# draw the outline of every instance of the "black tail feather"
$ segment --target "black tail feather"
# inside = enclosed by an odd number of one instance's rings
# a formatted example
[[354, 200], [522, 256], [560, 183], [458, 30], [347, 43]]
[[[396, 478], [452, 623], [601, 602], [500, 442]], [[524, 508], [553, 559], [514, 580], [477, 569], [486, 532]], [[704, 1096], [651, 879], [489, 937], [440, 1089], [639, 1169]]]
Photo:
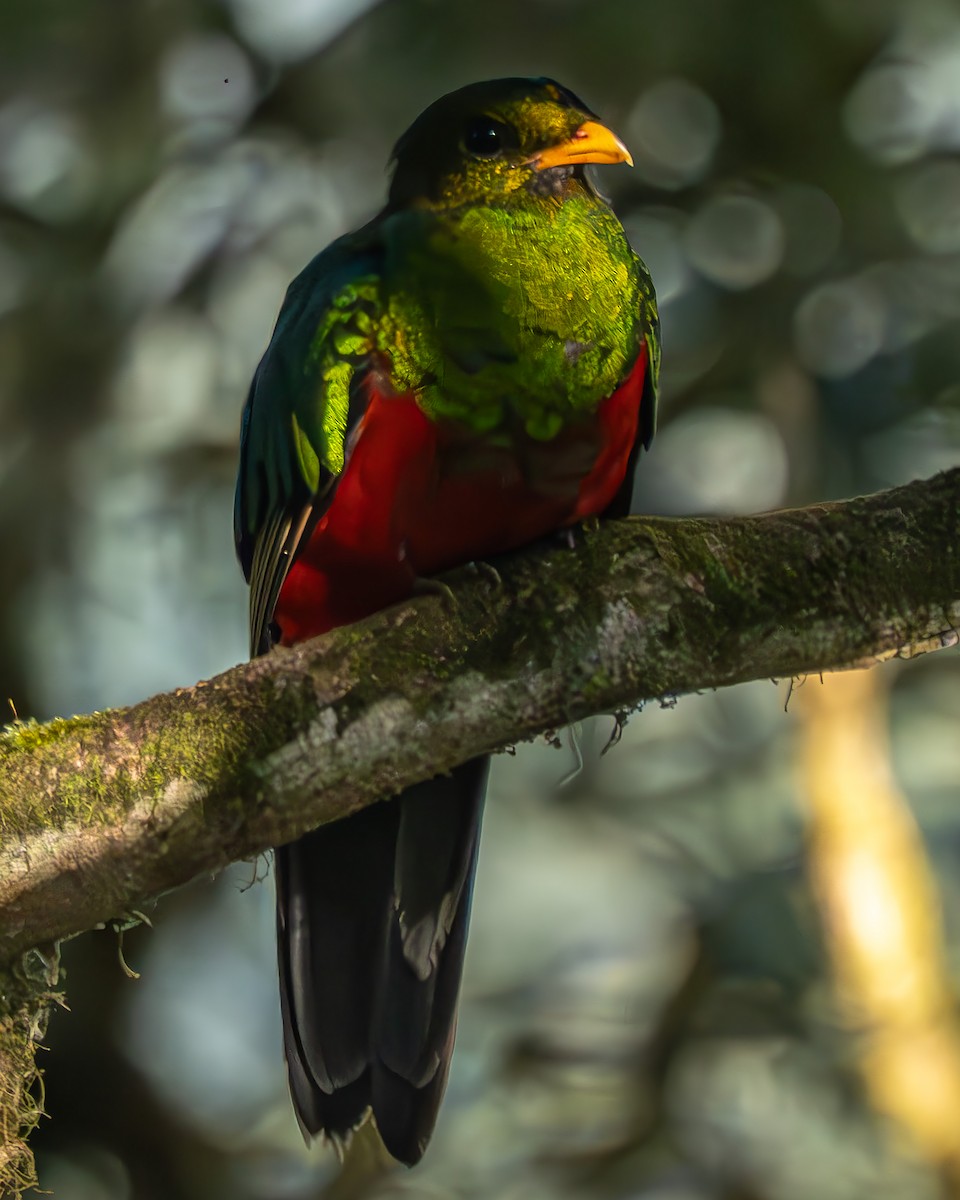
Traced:
[[[464, 888], [435, 972], [427, 981], [419, 981], [405, 960], [397, 926], [392, 931], [389, 988], [384, 994], [378, 1025], [377, 1062], [372, 1071], [373, 1106], [383, 1143], [394, 1157], [410, 1165], [420, 1160], [430, 1138], [444, 1092], [452, 1054], [456, 1028], [457, 1004], [468, 928], [473, 874], [476, 863], [480, 813], [478, 804], [471, 842], [466, 848]], [[481, 800], [486, 771], [485, 761], [478, 786]], [[407, 1037], [406, 1030], [417, 1030], [415, 1038]]]
[[383, 1142], [394, 1157], [411, 1165], [421, 1157], [436, 1121], [452, 1051], [487, 765], [483, 757], [409, 790], [396, 799], [326, 826], [277, 851], [278, 936], [284, 1045], [294, 1105], [305, 1134], [348, 1135], [372, 1107]]

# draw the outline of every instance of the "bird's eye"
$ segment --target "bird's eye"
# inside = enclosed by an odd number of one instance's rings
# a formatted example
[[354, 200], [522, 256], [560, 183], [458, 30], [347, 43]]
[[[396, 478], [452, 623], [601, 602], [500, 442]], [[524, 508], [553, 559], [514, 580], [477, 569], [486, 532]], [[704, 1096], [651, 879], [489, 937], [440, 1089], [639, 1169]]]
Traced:
[[510, 127], [487, 116], [470, 121], [463, 136], [463, 145], [467, 152], [477, 157], [486, 158], [493, 157], [501, 153], [512, 139]]

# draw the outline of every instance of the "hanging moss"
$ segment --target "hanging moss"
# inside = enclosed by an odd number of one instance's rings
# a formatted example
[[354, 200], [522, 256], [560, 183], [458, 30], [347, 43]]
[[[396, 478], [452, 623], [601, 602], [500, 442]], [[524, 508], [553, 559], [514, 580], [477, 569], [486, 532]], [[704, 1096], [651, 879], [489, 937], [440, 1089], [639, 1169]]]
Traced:
[[54, 952], [47, 956], [31, 950], [15, 966], [0, 969], [0, 1196], [16, 1199], [37, 1184], [33, 1155], [26, 1143], [43, 1114], [42, 1074], [36, 1066], [36, 1051], [44, 1035], [50, 1008], [60, 997], [50, 989], [57, 983], [58, 955]]

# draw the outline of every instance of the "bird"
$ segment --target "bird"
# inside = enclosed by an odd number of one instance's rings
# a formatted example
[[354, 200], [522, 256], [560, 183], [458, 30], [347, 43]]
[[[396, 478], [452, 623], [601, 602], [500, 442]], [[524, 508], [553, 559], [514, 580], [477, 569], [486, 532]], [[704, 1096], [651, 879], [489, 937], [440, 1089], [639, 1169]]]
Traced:
[[[639, 451], [650, 446], [655, 428], [661, 337], [650, 274], [590, 174], [592, 164], [633, 164], [625, 145], [573, 92], [548, 78], [505, 78], [474, 83], [443, 96], [427, 107], [395, 144], [387, 203], [371, 221], [324, 248], [289, 285], [271, 340], [255, 372], [243, 412], [234, 523], [237, 552], [250, 589], [251, 655], [303, 641], [407, 599], [440, 572], [469, 562], [480, 563], [593, 518], [628, 513]], [[277, 935], [283, 1042], [292, 1101], [305, 1138], [324, 1137], [341, 1150], [369, 1117], [391, 1157], [411, 1167], [422, 1158], [436, 1121], [451, 1060], [488, 761], [482, 756], [276, 849]]]

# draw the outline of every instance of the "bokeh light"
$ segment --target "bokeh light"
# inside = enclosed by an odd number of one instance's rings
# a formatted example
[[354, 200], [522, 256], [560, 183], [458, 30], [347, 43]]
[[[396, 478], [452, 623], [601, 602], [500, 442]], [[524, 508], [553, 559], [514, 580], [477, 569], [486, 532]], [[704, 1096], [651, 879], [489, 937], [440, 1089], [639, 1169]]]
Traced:
[[960, 149], [960, 21], [954, 9], [945, 5], [904, 7], [901, 28], [882, 55], [864, 72], [851, 91], [843, 108], [846, 128], [854, 142], [882, 164], [897, 164], [911, 161], [928, 152]]
[[751, 288], [769, 278], [779, 267], [784, 253], [784, 233], [781, 221], [775, 210], [758, 198], [747, 195], [720, 195], [710, 200], [695, 214], [686, 231], [685, 244], [690, 261], [703, 276], [712, 282], [733, 290]]
[[922, 250], [937, 254], [960, 253], [960, 163], [950, 160], [927, 162], [908, 173], [902, 180], [897, 193], [897, 204], [906, 229], [916, 245]]
[[228, 136], [237, 130], [255, 104], [257, 97], [256, 82], [251, 62], [240, 46], [231, 39], [221, 35], [189, 37], [170, 49], [160, 66], [161, 104], [165, 115], [176, 124], [190, 127], [191, 141], [210, 140]]
[[706, 93], [685, 78], [660, 80], [641, 94], [630, 114], [626, 128], [637, 171], [652, 184], [670, 190], [696, 183], [706, 175], [722, 135], [722, 123], [716, 106]]
[[13, 205], [42, 220], [57, 222], [73, 219], [92, 200], [95, 183], [95, 171], [90, 149], [76, 120], [70, 113], [24, 98], [12, 101], [0, 109], [0, 194]]
[[762, 414], [714, 406], [708, 409], [696, 410], [677, 419], [662, 434], [662, 452], [657, 457], [655, 486], [670, 499], [667, 511], [730, 514], [761, 511], [774, 507], [784, 499], [788, 476], [787, 454], [781, 438], [772, 422]]
[[882, 349], [887, 325], [887, 309], [882, 294], [865, 280], [849, 279], [819, 285], [808, 294], [797, 308], [794, 325], [797, 352], [803, 364], [816, 374], [830, 379], [843, 378], [863, 368]]
[[268, 0], [229, 0], [238, 28], [260, 53], [270, 59], [281, 61], [295, 61], [310, 54], [334, 38], [346, 26], [375, 4], [376, 0]]

